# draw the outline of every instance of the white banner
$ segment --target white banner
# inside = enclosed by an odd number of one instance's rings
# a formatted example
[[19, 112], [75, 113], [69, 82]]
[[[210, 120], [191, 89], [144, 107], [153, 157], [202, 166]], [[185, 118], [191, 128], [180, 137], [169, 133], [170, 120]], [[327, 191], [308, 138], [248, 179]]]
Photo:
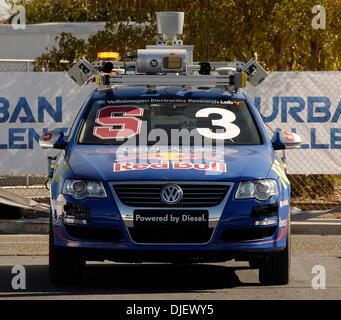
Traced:
[[[280, 128], [298, 133], [302, 137], [303, 143], [302, 149], [296, 150], [289, 150], [285, 152], [288, 165], [288, 173], [295, 174], [340, 174], [341, 162], [341, 129], [340, 125], [341, 107], [341, 72], [272, 72], [264, 82], [257, 88], [248, 87], [246, 91], [259, 109], [264, 118], [266, 124], [274, 130]], [[69, 129], [78, 111], [94, 87], [90, 85], [82, 87], [77, 86], [65, 73], [0, 73], [1, 88], [0, 93], [0, 174], [45, 174], [47, 170], [47, 155], [55, 154], [59, 151], [43, 150], [38, 145], [39, 136], [44, 132], [56, 128], [64, 128], [65, 133]], [[272, 133], [269, 128], [268, 132], [271, 138]]]
[[[341, 72], [271, 72], [264, 82], [259, 87], [253, 88], [249, 85], [246, 91], [251, 99], [260, 110], [266, 124], [273, 130], [280, 128], [289, 131], [295, 132], [301, 136], [303, 144], [301, 149], [285, 151], [288, 167], [288, 173], [293, 174], [340, 174], [341, 170], [341, 96]], [[269, 129], [268, 133], [271, 138], [272, 134]]]
[[64, 72], [52, 73], [27, 73], [15, 72], [13, 73], [0, 73], [0, 174], [47, 174], [47, 156], [58, 154], [56, 150], [45, 150], [41, 149], [38, 143], [38, 139], [43, 132], [56, 128], [62, 128], [65, 133], [72, 124], [74, 119], [82, 105], [94, 87], [92, 85], [81, 87], [77, 86]]

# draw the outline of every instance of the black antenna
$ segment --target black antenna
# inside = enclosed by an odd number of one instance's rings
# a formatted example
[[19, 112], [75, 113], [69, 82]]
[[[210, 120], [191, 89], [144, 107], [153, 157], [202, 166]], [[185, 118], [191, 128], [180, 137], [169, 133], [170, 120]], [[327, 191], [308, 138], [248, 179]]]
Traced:
[[210, 1], [208, 1], [208, 14], [207, 19], [208, 17], [207, 35], [207, 39], [206, 50], [207, 48], [206, 60], [208, 63], [209, 59], [209, 54], [210, 38]]

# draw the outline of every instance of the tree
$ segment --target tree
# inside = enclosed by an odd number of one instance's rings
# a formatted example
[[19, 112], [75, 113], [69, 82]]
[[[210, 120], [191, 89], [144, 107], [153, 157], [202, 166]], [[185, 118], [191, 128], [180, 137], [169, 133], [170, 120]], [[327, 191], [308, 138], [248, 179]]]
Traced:
[[70, 67], [73, 61], [81, 58], [86, 55], [87, 44], [84, 40], [75, 38], [69, 33], [63, 33], [59, 36], [58, 49], [54, 47], [49, 50], [48, 52], [43, 54], [35, 60], [35, 65], [40, 71], [47, 70], [52, 72], [55, 71], [67, 71]]
[[[137, 49], [154, 42], [157, 37], [155, 11], [185, 11], [185, 18], [183, 39], [186, 44], [195, 44], [194, 61], [218, 61], [235, 60], [244, 61], [254, 57], [264, 65], [267, 70], [287, 71], [318, 70], [339, 70], [341, 66], [341, 38], [339, 34], [341, 27], [341, 1], [322, 0], [318, 3], [326, 8], [326, 29], [313, 30], [312, 23], [313, 15], [312, 8], [316, 5], [316, 0], [194, 0], [190, 1], [170, 0], [127, 0], [123, 1], [111, 0], [33, 0], [25, 4], [28, 23], [38, 23], [56, 21], [106, 21], [106, 29], [89, 38], [87, 43], [77, 40], [71, 35], [59, 36], [59, 45], [41, 56], [36, 63], [38, 68], [47, 67], [51, 70], [63, 70], [65, 64], [61, 65], [57, 59], [78, 58], [81, 53], [90, 60], [96, 59], [96, 52], [103, 49], [118, 50], [123, 57], [136, 53]], [[68, 54], [74, 50], [74, 56]]]

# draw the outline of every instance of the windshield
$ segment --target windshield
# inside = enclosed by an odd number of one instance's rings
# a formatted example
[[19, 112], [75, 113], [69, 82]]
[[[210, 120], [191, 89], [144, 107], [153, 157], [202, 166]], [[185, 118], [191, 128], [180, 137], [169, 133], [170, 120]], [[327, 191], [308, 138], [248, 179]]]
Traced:
[[207, 145], [255, 145], [262, 144], [262, 137], [254, 118], [245, 100], [237, 99], [159, 99], [118, 99], [94, 100], [89, 108], [78, 135], [78, 144], [120, 145], [127, 142], [138, 145], [151, 145], [158, 144], [175, 146], [176, 145], [200, 146]]

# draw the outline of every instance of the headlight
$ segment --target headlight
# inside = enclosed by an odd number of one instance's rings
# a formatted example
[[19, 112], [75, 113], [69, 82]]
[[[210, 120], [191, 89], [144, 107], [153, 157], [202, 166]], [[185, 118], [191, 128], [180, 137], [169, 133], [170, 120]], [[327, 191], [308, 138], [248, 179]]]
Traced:
[[235, 199], [243, 199], [254, 198], [258, 200], [266, 200], [270, 198], [270, 197], [274, 195], [278, 195], [278, 189], [276, 181], [272, 179], [261, 179], [263, 180], [258, 180], [243, 182], [241, 182], [236, 193]]
[[107, 196], [106, 192], [101, 182], [84, 180], [68, 179], [66, 179], [63, 186], [63, 194], [67, 194], [72, 196], [74, 198], [79, 200], [87, 198], [87, 197], [92, 198], [106, 198]]

